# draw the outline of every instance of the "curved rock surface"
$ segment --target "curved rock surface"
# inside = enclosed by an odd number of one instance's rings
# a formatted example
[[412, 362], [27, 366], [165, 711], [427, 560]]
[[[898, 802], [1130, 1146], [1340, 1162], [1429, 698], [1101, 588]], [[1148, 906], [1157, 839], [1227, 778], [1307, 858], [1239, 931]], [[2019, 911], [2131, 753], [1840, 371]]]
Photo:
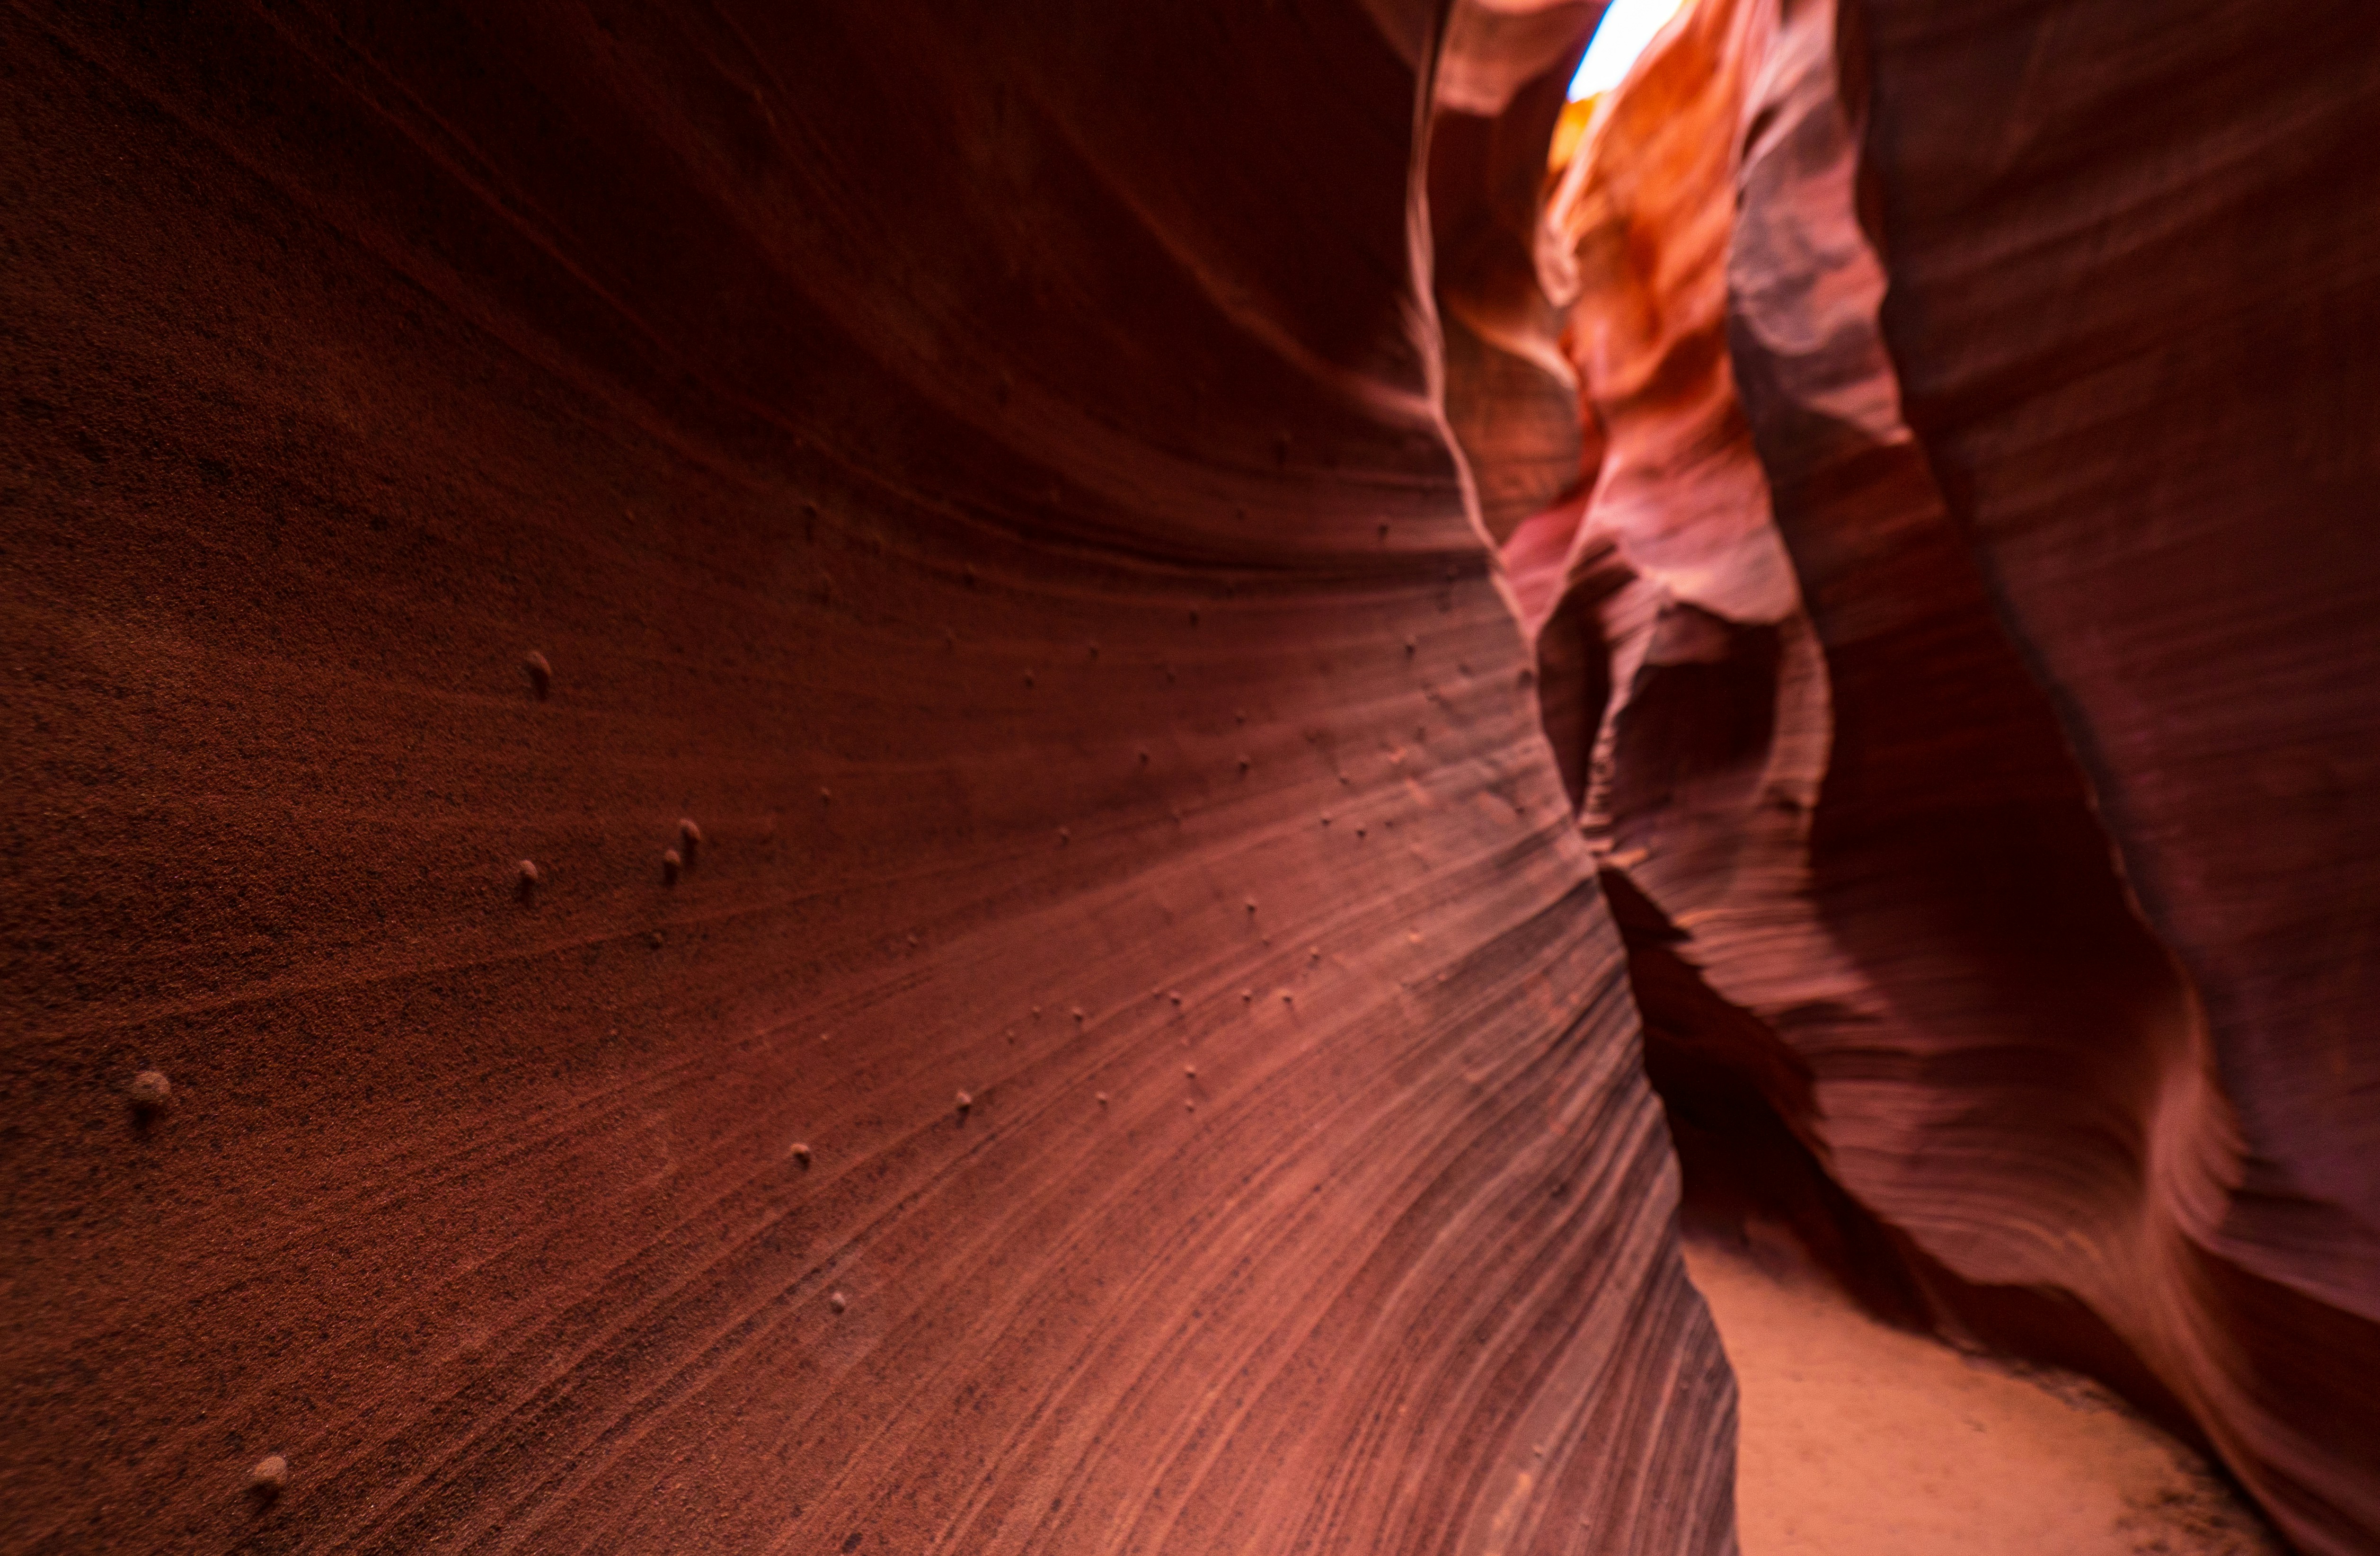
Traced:
[[19, 1550], [1730, 1551], [1732, 1384], [1671, 1238], [1676, 1172], [1641, 1070], [1621, 952], [1536, 725], [1528, 659], [1466, 508], [1438, 406], [1420, 161], [1438, 22], [1395, 4], [953, 10], [902, 3], [858, 7], [196, 6], [109, 21], [79, 6], [7, 11], [9, 829], [5, 1525]]
[[2365, 962], [2380, 857], [2359, 783], [2380, 739], [2371, 692], [2380, 562], [2352, 517], [2380, 457], [2370, 364], [2336, 343], [2374, 334], [2374, 27], [2333, 9], [2218, 6], [2183, 30], [2123, 6], [1922, 6], [1704, 3], [1615, 94], [1549, 219], [1551, 284], [1573, 290], [1565, 341], [1609, 438], [1602, 476], [1575, 522], [1556, 509], [1521, 528], [1506, 554], [1538, 616], [1548, 725], [1629, 933], [1649, 1049], [1695, 1192], [1789, 1218], [1875, 1306], [2094, 1369], [2204, 1437], [2306, 1550], [2380, 1550], [2380, 1282], [2371, 1097], [2380, 1073], [2354, 1045], [2375, 1014]]
[[2304, 1550], [2380, 1550], [2380, 1057], [2374, 1057], [2380, 555], [2356, 523], [2380, 477], [2380, 18], [2309, 0], [2212, 0], [2181, 20], [2097, 0], [1699, 0], [1598, 113], [1541, 226], [1543, 149], [1592, 0], [1238, 0], [1220, 7], [254, 6], [225, 0], [115, 15], [34, 0], [5, 13], [8, 874], [0, 1519], [13, 1550], [1731, 1551], [1732, 1382], [1672, 1238], [1680, 1172], [1706, 1207], [1783, 1216], [1876, 1308], [2095, 1370], [2212, 1446]]
[[1444, 405], [1487, 529], [1501, 542], [1520, 522], [1568, 493], [1583, 493], [1582, 469], [1593, 471], [1600, 436], [1589, 418], [1583, 424], [1575, 375], [1556, 344], [1562, 316], [1541, 287], [1536, 267], [1537, 226], [1548, 182], [1548, 148], [1587, 40], [1602, 18], [1604, 0], [1454, 0], [1439, 63], [1426, 167], [1433, 255], [1432, 274], [1444, 347]]
[[[2186, 1294], [2187, 1392], [2236, 1466], [2309, 1550], [2380, 1550], [2380, 823], [2368, 798], [2380, 776], [2380, 556], [2364, 522], [2380, 464], [2380, 364], [2357, 345], [2380, 333], [2380, 168], [2367, 152], [2380, 128], [2380, 15], [2312, 4], [2206, 6], [2179, 30], [2108, 0], [2067, 6], [1912, 6], [1864, 0], [1876, 203], [1891, 290], [1884, 318], [1915, 428], [2017, 642], [2058, 705], [2140, 907], [2186, 979], [2198, 1028], [2190, 1075], [2171, 1065], [2166, 1088], [2197, 1099], [2203, 1075], [2221, 1097], [2187, 1119], [2216, 1161], [2222, 1194], [2188, 1200], [2169, 1288]], [[1947, 122], [1943, 92], [2010, 104], [1992, 137]], [[1966, 46], [1977, 26], [1994, 30], [1992, 49]]]

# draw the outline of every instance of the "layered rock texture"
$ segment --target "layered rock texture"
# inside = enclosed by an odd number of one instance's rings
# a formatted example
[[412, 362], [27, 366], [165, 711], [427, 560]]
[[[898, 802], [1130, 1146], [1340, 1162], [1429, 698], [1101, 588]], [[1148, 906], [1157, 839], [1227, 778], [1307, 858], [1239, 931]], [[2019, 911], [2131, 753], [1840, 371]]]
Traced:
[[1553, 186], [1544, 146], [1597, 6], [1576, 0], [1239, 0], [1209, 6], [194, 5], [113, 13], [30, 0], [6, 11], [7, 943], [0, 1522], [9, 1551], [1730, 1552], [1734, 1387], [1673, 1238], [1681, 1172], [1703, 1208], [1785, 1218], [1876, 1308], [2095, 1371], [2206, 1442], [2304, 1550], [2380, 1550], [2380, 553], [2359, 522], [2380, 481], [2380, 18], [2309, 0], [2210, 0], [2185, 18], [2096, 0], [1699, 0], [1613, 95]]
[[2315, 6], [2204, 6], [2184, 25], [2117, 4], [1970, 6], [1704, 0], [1602, 109], [1547, 216], [1546, 289], [1569, 310], [1562, 342], [1607, 443], [1589, 497], [1527, 521], [1506, 551], [1546, 668], [1547, 723], [1635, 955], [1635, 988], [1693, 1191], [1724, 1207], [1785, 1216], [1878, 1308], [2098, 1371], [2209, 1444], [2301, 1550], [2380, 1550], [2380, 1050], [2372, 1047], [2380, 838], [2368, 796], [2380, 741], [2380, 554], [2361, 520], [2380, 469], [2371, 339], [2380, 337], [2380, 181], [2363, 152], [2380, 128], [2380, 33], [2368, 17]]
[[1729, 1551], [1732, 1385], [1670, 1237], [1676, 1184], [1615, 933], [1538, 727], [1531, 668], [1442, 426], [1423, 165], [1442, 19], [1420, 6], [188, 6], [160, 14], [31, 5], [6, 12], [9, 817], [5, 1543], [11, 1551]]

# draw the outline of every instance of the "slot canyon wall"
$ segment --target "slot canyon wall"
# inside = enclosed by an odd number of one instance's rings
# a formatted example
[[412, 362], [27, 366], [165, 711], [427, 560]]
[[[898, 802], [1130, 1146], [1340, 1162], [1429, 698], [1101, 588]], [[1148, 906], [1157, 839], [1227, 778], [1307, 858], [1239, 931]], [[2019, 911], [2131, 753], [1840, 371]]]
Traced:
[[2380, 1052], [2374, 1049], [2380, 553], [2356, 524], [2380, 475], [2380, 24], [2346, 6], [2211, 0], [2178, 18], [2105, 0], [1703, 0], [1612, 97], [1558, 188], [1543, 155], [1593, 0], [1239, 0], [1207, 7], [189, 4], [115, 11], [18, 0], [6, 29], [7, 947], [0, 1546], [29, 1550], [1730, 1552], [1733, 1382], [1673, 1245], [1681, 1163], [1698, 1203], [1785, 1218], [1878, 1310], [2095, 1371], [2212, 1448], [2303, 1550], [2380, 1550]]
[[1442, 428], [1417, 151], [1440, 29], [1431, 6], [1325, 0], [1206, 7], [199, 4], [115, 11], [28, 3], [0, 12], [7, 95], [9, 945], [3, 1543], [14, 1551], [1730, 1551], [1733, 1385], [1671, 1239], [1677, 1173], [1639, 1059], [1622, 953], [1542, 739], [1530, 664]]
[[1630, 946], [1648, 1049], [1696, 1205], [1784, 1219], [1878, 1311], [2094, 1371], [2216, 1452], [2301, 1550], [2380, 1550], [2380, 831], [2371, 801], [2380, 745], [2380, 553], [2367, 523], [2380, 468], [2380, 25], [2348, 6], [2209, 5], [2172, 17], [2117, 4], [1924, 5], [1863, 0], [1704, 0], [1606, 103], [1547, 211], [1540, 267], [1583, 396], [1587, 485], [1521, 524], [1504, 550], [1545, 671], [1546, 722]]

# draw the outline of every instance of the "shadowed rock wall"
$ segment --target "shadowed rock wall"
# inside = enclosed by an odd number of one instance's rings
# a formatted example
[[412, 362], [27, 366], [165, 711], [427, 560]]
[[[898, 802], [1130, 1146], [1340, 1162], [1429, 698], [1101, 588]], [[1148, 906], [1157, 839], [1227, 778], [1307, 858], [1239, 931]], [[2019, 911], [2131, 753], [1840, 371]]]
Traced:
[[[2380, 16], [2321, 4], [2205, 5], [2177, 28], [2116, 3], [1926, 7], [1864, 0], [1869, 162], [1890, 291], [1883, 317], [1915, 429], [2017, 643], [2058, 708], [2143, 913], [2186, 978], [2199, 1027], [2186, 1094], [2206, 1075], [2223, 1104], [2199, 1120], [2223, 1194], [2187, 1200], [2168, 1290], [2186, 1295], [2189, 1392], [2233, 1464], [2310, 1550], [2380, 1550], [2380, 817], [2370, 798], [2380, 777], [2380, 555], [2367, 524], [2380, 466], [2380, 363], [2361, 344], [2380, 333]], [[1941, 112], [1950, 93], [2008, 104], [1985, 135]]]
[[[1670, 1243], [1675, 1171], [1642, 1076], [1621, 951], [1536, 725], [1527, 656], [1465, 508], [1441, 424], [1418, 160], [1438, 22], [1419, 6], [237, 6], [119, 14], [33, 4], [6, 12], [8, 815], [5, 1432], [0, 1514], [16, 1550], [1728, 1551], [1732, 1385]], [[173, 1100], [136, 1112], [126, 1085], [153, 1068]], [[246, 1484], [265, 1454], [290, 1465], [277, 1499]]]
[[1437, 74], [1426, 176], [1433, 244], [1433, 275], [1444, 347], [1444, 399], [1451, 432], [1464, 456], [1485, 527], [1500, 543], [1520, 522], [1567, 493], [1583, 492], [1600, 434], [1583, 424], [1575, 375], [1556, 346], [1561, 315], [1541, 288], [1536, 270], [1537, 227], [1548, 180], [1548, 148], [1587, 42], [1602, 18], [1605, 0], [1458, 0], [1451, 8]]
[[2380, 560], [2359, 518], [2380, 456], [2369, 355], [2338, 345], [2373, 336], [2380, 186], [2359, 152], [2378, 126], [2374, 23], [2333, 7], [2206, 6], [2186, 25], [2117, 5], [1932, 6], [1704, 2], [1616, 94], [1550, 215], [1549, 286], [1572, 298], [1565, 342], [1610, 442], [1584, 514], [1533, 520], [1507, 554], [1537, 613], [1548, 725], [1629, 933], [1649, 1049], [1694, 1185], [1794, 1222], [1880, 1308], [2095, 1369], [2210, 1443], [2304, 1550], [2380, 1549], [2377, 1146], [2369, 943], [2380, 859], [2368, 796]]

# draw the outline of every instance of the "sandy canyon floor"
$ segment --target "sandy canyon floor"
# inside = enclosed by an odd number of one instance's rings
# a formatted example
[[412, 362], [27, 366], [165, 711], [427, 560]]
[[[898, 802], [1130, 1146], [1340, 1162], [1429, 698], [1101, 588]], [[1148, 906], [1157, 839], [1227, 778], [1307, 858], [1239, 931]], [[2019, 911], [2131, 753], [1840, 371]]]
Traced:
[[2198, 1456], [2088, 1380], [1970, 1355], [1871, 1319], [1824, 1277], [1777, 1245], [1697, 1234], [1686, 1240], [1688, 1269], [1713, 1312], [1742, 1391], [1738, 1512], [1743, 1556], [2277, 1556], [2285, 1550]]

